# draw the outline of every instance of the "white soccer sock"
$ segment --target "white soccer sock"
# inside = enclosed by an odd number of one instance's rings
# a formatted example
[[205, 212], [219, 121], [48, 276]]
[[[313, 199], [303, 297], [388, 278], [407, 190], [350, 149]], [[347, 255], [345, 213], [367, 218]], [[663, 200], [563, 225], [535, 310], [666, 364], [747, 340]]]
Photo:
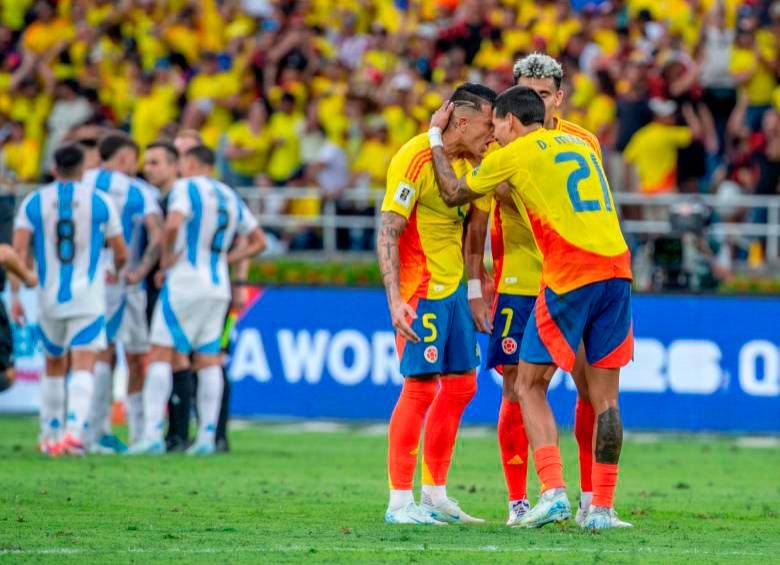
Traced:
[[136, 392], [128, 394], [126, 401], [127, 416], [128, 422], [129, 444], [134, 444], [142, 438], [144, 422], [144, 417], [143, 392]]
[[432, 506], [436, 506], [447, 502], [446, 485], [441, 485], [437, 486], [433, 485], [422, 485], [422, 503]]
[[102, 361], [96, 361], [94, 368], [94, 390], [92, 403], [90, 408], [89, 425], [87, 437], [90, 442], [99, 440], [102, 435], [110, 433], [110, 406], [112, 398], [113, 374], [110, 364]]
[[94, 379], [91, 372], [83, 370], [76, 370], [71, 372], [71, 375], [67, 385], [67, 404], [68, 408], [67, 417], [66, 431], [78, 439], [82, 438], [85, 428], [88, 424], [88, 418], [94, 390]]
[[413, 491], [411, 490], [402, 490], [390, 489], [390, 496], [388, 506], [389, 510], [399, 510], [414, 502]]
[[581, 492], [579, 506], [583, 509], [588, 509], [592, 501], [593, 493], [591, 492]]
[[197, 443], [214, 443], [216, 430], [221, 405], [224, 382], [223, 382], [222, 369], [218, 366], [212, 366], [198, 370], [197, 374], [198, 378], [197, 389], [198, 427]]
[[42, 375], [41, 380], [41, 397], [40, 410], [41, 432], [41, 441], [49, 440], [56, 443], [60, 441], [60, 436], [64, 425], [65, 411], [65, 403], [66, 393], [64, 376], [53, 377]]
[[154, 362], [149, 365], [143, 391], [144, 437], [146, 441], [162, 441], [163, 437], [165, 411], [172, 388], [172, 369], [170, 364], [162, 362]]

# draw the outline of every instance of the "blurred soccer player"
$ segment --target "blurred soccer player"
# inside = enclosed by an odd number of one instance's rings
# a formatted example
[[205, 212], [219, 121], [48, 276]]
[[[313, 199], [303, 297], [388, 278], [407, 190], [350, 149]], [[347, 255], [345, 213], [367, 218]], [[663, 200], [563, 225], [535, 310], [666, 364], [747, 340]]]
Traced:
[[[438, 524], [443, 522], [478, 523], [484, 521], [467, 515], [446, 493], [446, 481], [462, 413], [476, 392], [477, 386], [475, 369], [479, 364], [475, 330], [469, 315], [465, 289], [460, 285], [463, 272], [462, 234], [468, 207], [448, 208], [440, 198], [431, 164], [431, 149], [425, 134], [413, 138], [400, 149], [391, 162], [387, 176], [387, 190], [382, 207], [382, 223], [377, 242], [378, 257], [397, 340], [404, 385], [390, 421], [388, 460], [390, 499], [385, 518], [388, 523]], [[450, 125], [443, 135], [448, 158], [460, 173], [465, 174], [481, 158], [492, 139], [491, 111], [495, 93], [486, 87], [467, 84], [457, 88], [452, 97], [457, 106]], [[420, 436], [424, 423], [421, 505], [415, 505], [412, 489]]]
[[[126, 284], [125, 273], [115, 273], [107, 285], [107, 312], [106, 333], [108, 348], [101, 353], [95, 365], [95, 391], [90, 419], [91, 428], [87, 438], [87, 447], [97, 452], [106, 453], [122, 452], [127, 448], [110, 430], [110, 412], [113, 388], [113, 368], [116, 362], [116, 341], [122, 341], [128, 367], [128, 393], [134, 393], [142, 388], [146, 355], [148, 351], [148, 327], [145, 314], [146, 296], [141, 284]], [[128, 268], [133, 269], [142, 261], [155, 260], [161, 231], [161, 214], [154, 189], [144, 182], [134, 178], [137, 170], [138, 148], [129, 136], [119, 132], [105, 134], [99, 141], [98, 148], [101, 159], [101, 168], [85, 171], [83, 182], [86, 186], [102, 192], [112, 199], [120, 215], [123, 237], [128, 249]], [[129, 418], [132, 440], [138, 435], [137, 425], [139, 421], [138, 403], [128, 402]]]
[[[215, 451], [215, 434], [223, 387], [220, 350], [220, 339], [230, 299], [229, 265], [258, 253], [265, 245], [264, 237], [256, 221], [238, 195], [227, 186], [209, 177], [189, 174], [214, 165], [214, 153], [205, 146], [196, 146], [182, 156], [180, 166], [184, 178], [176, 182], [171, 192], [162, 245], [161, 270], [164, 281], [152, 322], [151, 340], [153, 345], [144, 390], [145, 431], [143, 440], [129, 450], [134, 454], [156, 454], [166, 452], [163, 438], [164, 412], [172, 388], [172, 366], [175, 351], [185, 354], [194, 353], [194, 365], [198, 375], [198, 390], [197, 399], [199, 426], [197, 439], [187, 452], [194, 455], [209, 455]], [[246, 237], [245, 244], [227, 253], [237, 233]]]
[[[0, 393], [13, 386], [15, 375], [13, 356], [13, 336], [8, 317], [4, 304], [0, 300]], [[28, 287], [35, 287], [38, 283], [38, 276], [21, 259], [11, 246], [7, 244], [0, 244], [0, 268], [4, 272], [0, 272], [0, 279], [5, 283], [5, 272], [22, 281]]]
[[[93, 391], [93, 369], [98, 352], [106, 347], [105, 321], [106, 301], [105, 285], [106, 267], [101, 258], [101, 251], [106, 240], [112, 252], [114, 269], [118, 271], [125, 264], [126, 252], [120, 219], [112, 201], [104, 194], [80, 183], [83, 170], [83, 151], [78, 145], [67, 145], [57, 150], [54, 156], [56, 181], [27, 196], [17, 214], [14, 236], [14, 247], [23, 263], [27, 262], [31, 245], [40, 283], [38, 298], [40, 339], [46, 355], [46, 368], [41, 380], [41, 427], [40, 449], [43, 453], [53, 455], [62, 452], [79, 455], [85, 451], [82, 439], [88, 420]], [[66, 402], [65, 375], [68, 370], [68, 352], [71, 358], [67, 395], [68, 411], [64, 437], [60, 438]], [[14, 317], [19, 324], [25, 316], [21, 303], [15, 296], [12, 307]], [[19, 285], [12, 280], [14, 292]]]
[[[189, 441], [189, 426], [193, 388], [193, 378], [188, 356], [175, 353], [173, 365], [173, 387], [168, 406], [169, 425], [166, 435], [166, 447], [169, 452], [185, 451]], [[144, 153], [143, 173], [146, 178], [152, 185], [159, 188], [159, 202], [163, 215], [167, 214], [168, 199], [172, 188], [178, 178], [179, 153], [172, 143], [165, 141], [157, 141], [148, 145]], [[144, 279], [147, 296], [146, 313], [147, 323], [150, 325], [160, 290], [155, 281], [155, 276], [158, 271], [158, 260], [141, 262], [136, 269], [127, 274], [128, 281], [136, 283]], [[136, 392], [128, 390], [129, 417], [131, 412], [135, 413], [142, 425], [143, 407], [142, 385]], [[143, 433], [140, 425], [138, 437], [130, 440], [133, 444]]]
[[[433, 160], [442, 197], [450, 206], [459, 206], [494, 190], [500, 183], [508, 182], [516, 208], [525, 210], [543, 257], [542, 274], [543, 287], [523, 335], [516, 391], [522, 404], [524, 425], [531, 445], [542, 492], [539, 501], [517, 524], [532, 528], [571, 517], [571, 510], [565, 489], [555, 421], [546, 398], [551, 373], [556, 365], [570, 372], [575, 364], [575, 350], [582, 340], [587, 360], [585, 373], [590, 397], [597, 415], [595, 461], [593, 468], [593, 498], [582, 527], [594, 529], [631, 526], [617, 518], [612, 506], [622, 439], [622, 429], [618, 407], [619, 369], [631, 360], [633, 349], [630, 294], [631, 288], [630, 254], [620, 230], [617, 214], [600, 160], [590, 146], [579, 137], [544, 128], [545, 107], [541, 97], [531, 88], [516, 86], [497, 97], [494, 113], [495, 135], [502, 147], [485, 158], [476, 174], [458, 179], [441, 146], [433, 147]], [[454, 109], [450, 102], [432, 117], [430, 137], [435, 140]]]
[[[508, 525], [515, 525], [529, 508], [527, 497], [528, 439], [523, 425], [522, 412], [515, 388], [520, 348], [525, 328], [541, 284], [542, 258], [533, 237], [530, 223], [524, 210], [518, 210], [502, 186], [496, 193], [476, 201], [468, 223], [465, 249], [470, 291], [470, 305], [478, 329], [491, 334], [488, 350], [487, 368], [499, 368], [503, 376], [503, 394], [498, 423], [498, 434], [504, 474], [509, 494], [509, 512]], [[563, 76], [562, 66], [549, 55], [535, 53], [516, 61], [513, 76], [516, 84], [532, 88], [540, 95], [545, 105], [545, 128], [552, 130], [560, 130], [583, 139], [600, 159], [601, 153], [597, 138], [586, 130], [555, 115], [563, 101], [564, 93], [561, 87]], [[575, 434], [579, 448], [581, 491], [577, 520], [581, 524], [591, 500], [592, 441], [595, 418], [588, 396], [584, 373], [584, 351], [580, 348], [572, 373], [579, 392], [575, 413]], [[491, 248], [493, 259], [495, 288], [498, 294], [493, 303], [492, 323], [480, 288], [485, 236], [492, 211]]]

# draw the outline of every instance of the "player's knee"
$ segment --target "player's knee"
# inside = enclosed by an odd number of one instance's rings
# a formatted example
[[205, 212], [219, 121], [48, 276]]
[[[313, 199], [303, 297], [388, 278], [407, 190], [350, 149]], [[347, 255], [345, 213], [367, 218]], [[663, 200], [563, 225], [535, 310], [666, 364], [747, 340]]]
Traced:
[[46, 371], [48, 376], [64, 376], [67, 371], [68, 367], [68, 360], [67, 356], [63, 356], [57, 357], [47, 357], [46, 362]]

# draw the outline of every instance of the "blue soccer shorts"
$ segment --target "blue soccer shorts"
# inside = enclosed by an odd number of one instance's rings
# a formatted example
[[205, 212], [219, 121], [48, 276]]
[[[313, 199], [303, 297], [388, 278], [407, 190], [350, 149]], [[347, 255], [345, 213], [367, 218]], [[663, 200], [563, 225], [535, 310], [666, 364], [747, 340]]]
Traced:
[[397, 334], [396, 341], [400, 362], [400, 373], [406, 377], [428, 374], [444, 374], [469, 372], [479, 366], [480, 362], [475, 330], [466, 294], [465, 287], [461, 285], [452, 295], [442, 299], [413, 298], [410, 302], [418, 317], [411, 322], [412, 329], [420, 338], [420, 343], [412, 343]]
[[611, 279], [593, 283], [563, 294], [557, 294], [549, 288], [544, 288], [538, 297], [523, 338], [519, 357], [526, 362], [544, 364], [553, 364], [571, 373], [580, 341], [584, 343], [587, 360], [590, 365], [601, 368], [619, 368], [628, 364], [633, 359], [633, 339], [631, 305], [631, 281], [624, 279]]

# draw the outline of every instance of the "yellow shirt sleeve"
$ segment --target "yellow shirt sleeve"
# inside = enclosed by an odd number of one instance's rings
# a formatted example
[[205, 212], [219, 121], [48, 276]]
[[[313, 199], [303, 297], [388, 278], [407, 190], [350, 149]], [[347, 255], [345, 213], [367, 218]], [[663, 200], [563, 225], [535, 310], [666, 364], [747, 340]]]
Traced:
[[506, 151], [508, 146], [490, 153], [486, 156], [478, 167], [470, 174], [466, 176], [466, 186], [473, 192], [484, 195], [492, 193], [499, 184], [510, 179], [517, 170], [513, 165], [511, 154]]
[[692, 143], [693, 139], [691, 130], [685, 126], [677, 126], [673, 127], [669, 127], [667, 135], [669, 140], [679, 147], [686, 147]]
[[381, 212], [394, 212], [408, 219], [419, 197], [420, 191], [419, 179], [415, 182], [411, 181], [405, 174], [409, 164], [407, 159], [396, 159], [391, 162], [387, 175], [387, 180], [386, 193], [383, 200]]

